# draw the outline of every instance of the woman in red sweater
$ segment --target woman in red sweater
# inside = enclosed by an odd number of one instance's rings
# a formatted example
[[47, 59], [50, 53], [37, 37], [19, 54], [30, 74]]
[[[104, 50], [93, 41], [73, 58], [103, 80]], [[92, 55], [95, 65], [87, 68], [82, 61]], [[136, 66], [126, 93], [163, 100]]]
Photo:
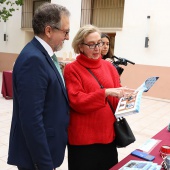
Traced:
[[[73, 38], [72, 46], [76, 54], [79, 54], [74, 62], [66, 65], [64, 72], [64, 76], [69, 99], [71, 108], [70, 113], [70, 122], [68, 130], [69, 139], [68, 144], [68, 162], [69, 170], [107, 170], [113, 166], [118, 162], [118, 158], [117, 151], [114, 141], [115, 135], [113, 126], [115, 118], [111, 109], [108, 103], [108, 99], [114, 108], [116, 108], [120, 97], [128, 95], [134, 91], [125, 87], [121, 87], [117, 71], [110, 62], [101, 59], [101, 48], [103, 44], [101, 37], [100, 32], [98, 28], [91, 25], [87, 25], [80, 28], [74, 39]], [[89, 71], [89, 70], [93, 73], [103, 87], [102, 89], [97, 81]]]

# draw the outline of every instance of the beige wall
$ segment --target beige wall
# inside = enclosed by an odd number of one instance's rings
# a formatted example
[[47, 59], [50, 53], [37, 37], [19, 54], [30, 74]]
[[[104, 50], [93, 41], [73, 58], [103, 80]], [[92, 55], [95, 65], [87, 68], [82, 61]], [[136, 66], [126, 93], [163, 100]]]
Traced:
[[[125, 0], [124, 17], [123, 22], [123, 26], [122, 30], [116, 32], [115, 42], [114, 55], [119, 57], [126, 58], [136, 63], [136, 64], [157, 66], [170, 67], [169, 57], [170, 51], [169, 45], [170, 43], [170, 32], [168, 28], [170, 27], [170, 20], [167, 18], [170, 18], [170, 11], [169, 13], [170, 5], [170, 0], [153, 0], [155, 1], [149, 0]], [[149, 47], [145, 49], [145, 38], [147, 35], [149, 38]], [[147, 16], [151, 16], [148, 21]]]
[[4, 53], [0, 52], [0, 72], [4, 71], [5, 70], [12, 70], [13, 66], [14, 63], [18, 55], [19, 54], [9, 53]]
[[125, 67], [124, 66], [124, 71], [121, 77], [121, 81], [122, 85], [130, 87], [135, 89], [141, 85], [147, 78], [154, 76], [158, 76], [159, 78], [158, 80], [151, 89], [147, 92], [142, 95], [159, 98], [166, 99], [170, 99], [170, 77], [169, 75], [170, 71], [170, 67], [162, 67], [158, 66], [142, 65], [137, 64], [135, 65], [129, 65]]
[[[140, 65], [138, 64], [132, 65], [128, 64], [130, 65], [124, 66], [124, 71], [121, 77], [121, 84], [124, 86], [130, 87], [135, 89], [141, 85], [148, 77], [156, 76], [160, 77], [156, 83], [154, 85], [148, 92], [143, 94], [143, 95], [151, 97], [155, 97], [165, 99], [170, 99], [170, 77], [169, 75], [170, 71], [170, 67], [151, 66], [149, 65]], [[0, 53], [0, 72], [1, 72], [5, 70], [12, 70], [13, 66], [13, 64], [15, 61], [18, 55], [19, 54], [5, 53]]]

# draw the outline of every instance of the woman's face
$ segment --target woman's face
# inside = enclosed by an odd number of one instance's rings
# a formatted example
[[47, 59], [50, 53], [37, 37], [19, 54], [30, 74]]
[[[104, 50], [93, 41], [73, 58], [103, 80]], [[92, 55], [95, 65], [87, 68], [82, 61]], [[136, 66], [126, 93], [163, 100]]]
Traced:
[[103, 37], [102, 39], [103, 43], [103, 45], [101, 49], [101, 52], [102, 56], [106, 55], [108, 53], [109, 49], [109, 39], [107, 37]]
[[97, 32], [93, 32], [95, 33], [90, 33], [84, 40], [83, 44], [80, 45], [80, 51], [86, 56], [93, 59], [98, 59], [101, 55], [101, 50], [103, 43], [102, 43], [100, 34]]

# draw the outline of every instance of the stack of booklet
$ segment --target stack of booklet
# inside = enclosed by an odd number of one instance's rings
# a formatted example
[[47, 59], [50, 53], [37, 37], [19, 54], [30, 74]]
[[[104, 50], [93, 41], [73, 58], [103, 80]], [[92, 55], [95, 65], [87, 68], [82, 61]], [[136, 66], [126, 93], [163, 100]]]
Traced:
[[161, 170], [161, 165], [159, 165], [156, 163], [151, 162], [147, 161], [142, 161], [132, 160], [130, 161], [120, 168], [119, 170]]
[[115, 116], [118, 117], [116, 118], [126, 116], [131, 114], [138, 113], [140, 110], [140, 106], [142, 95], [143, 92], [147, 92], [153, 85], [158, 79], [160, 77], [152, 77], [148, 78], [139, 88], [137, 88], [135, 93], [131, 96], [127, 98], [123, 97], [120, 99], [117, 107], [115, 112]]

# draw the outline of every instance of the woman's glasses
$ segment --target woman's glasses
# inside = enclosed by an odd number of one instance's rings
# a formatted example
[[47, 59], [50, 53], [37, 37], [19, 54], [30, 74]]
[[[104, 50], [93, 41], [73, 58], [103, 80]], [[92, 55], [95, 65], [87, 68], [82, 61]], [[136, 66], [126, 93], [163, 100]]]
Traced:
[[98, 47], [102, 47], [103, 46], [103, 42], [102, 41], [96, 44], [90, 44], [82, 43], [82, 44], [87, 46], [91, 49], [95, 49], [98, 45]]

